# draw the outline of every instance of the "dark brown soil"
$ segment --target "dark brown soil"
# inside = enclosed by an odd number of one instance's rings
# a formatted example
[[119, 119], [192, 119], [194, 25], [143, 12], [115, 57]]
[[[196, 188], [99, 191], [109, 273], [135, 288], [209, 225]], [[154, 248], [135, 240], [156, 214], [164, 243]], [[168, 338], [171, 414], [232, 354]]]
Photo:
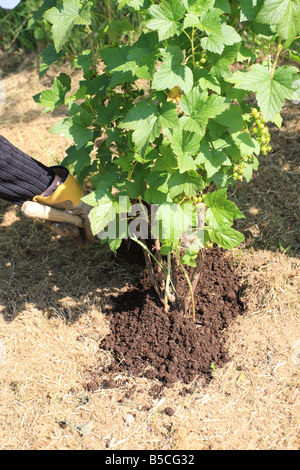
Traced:
[[203, 267], [203, 272], [195, 295], [196, 305], [196, 324], [189, 318], [185, 317], [176, 310], [166, 314], [158, 301], [155, 293], [143, 272], [136, 285], [127, 292], [114, 299], [115, 303], [114, 311], [110, 319], [111, 333], [101, 342], [100, 348], [113, 352], [114, 362], [108, 367], [104, 368], [102, 372], [107, 373], [126, 372], [131, 375], [157, 379], [168, 386], [178, 381], [189, 383], [197, 377], [208, 379], [212, 377], [214, 367], [222, 367], [229, 359], [226, 350], [224, 338], [224, 331], [236, 316], [241, 314], [243, 309], [239, 299], [240, 287], [239, 280], [231, 263], [222, 250], [215, 248], [206, 252]]

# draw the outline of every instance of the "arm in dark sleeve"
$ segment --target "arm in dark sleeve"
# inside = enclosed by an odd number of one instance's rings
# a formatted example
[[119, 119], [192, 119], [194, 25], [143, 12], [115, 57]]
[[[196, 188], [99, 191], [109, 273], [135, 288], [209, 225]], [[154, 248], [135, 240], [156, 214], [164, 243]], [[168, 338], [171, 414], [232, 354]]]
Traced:
[[42, 193], [49, 187], [54, 179], [55, 175], [54, 171], [26, 154], [14, 146], [6, 139], [0, 135], [0, 198], [7, 200], [18, 205], [22, 205], [27, 200], [31, 200], [33, 197]]

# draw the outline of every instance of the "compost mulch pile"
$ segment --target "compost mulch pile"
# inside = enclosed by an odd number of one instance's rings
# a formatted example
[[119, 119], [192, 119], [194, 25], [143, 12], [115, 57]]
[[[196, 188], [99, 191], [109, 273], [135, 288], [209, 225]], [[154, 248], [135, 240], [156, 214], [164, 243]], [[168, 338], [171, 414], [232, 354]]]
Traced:
[[[189, 318], [176, 311], [166, 313], [160, 304], [153, 289], [148, 282], [147, 275], [143, 273], [135, 286], [125, 293], [114, 299], [114, 310], [110, 320], [111, 333], [100, 343], [100, 348], [112, 352], [114, 359], [113, 363], [101, 371], [105, 373], [126, 372], [133, 376], [141, 376], [151, 379], [157, 379], [168, 386], [178, 381], [189, 383], [197, 377], [211, 378], [214, 367], [221, 367], [227, 362], [229, 358], [225, 348], [224, 331], [236, 316], [241, 315], [243, 308], [240, 299], [241, 286], [231, 261], [220, 248], [214, 248], [205, 252], [201, 276], [195, 296], [196, 312], [196, 324]], [[180, 283], [183, 288], [185, 281], [181, 277]]]

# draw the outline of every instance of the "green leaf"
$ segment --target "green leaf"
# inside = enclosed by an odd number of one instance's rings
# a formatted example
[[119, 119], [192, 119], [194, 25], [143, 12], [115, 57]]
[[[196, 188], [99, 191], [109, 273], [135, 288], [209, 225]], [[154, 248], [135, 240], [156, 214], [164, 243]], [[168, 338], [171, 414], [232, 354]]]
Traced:
[[212, 76], [208, 70], [202, 69], [197, 68], [194, 72], [194, 82], [197, 83], [202, 90], [211, 90], [217, 93], [217, 94], [221, 94], [221, 89], [220, 84], [216, 79], [216, 78]]
[[209, 179], [213, 177], [219, 170], [221, 166], [225, 165], [227, 166], [231, 164], [231, 162], [226, 153], [220, 150], [219, 150], [206, 155], [206, 160], [204, 163], [205, 168], [207, 173], [207, 178]]
[[240, 3], [241, 7], [240, 8], [240, 20], [241, 22], [248, 21], [252, 21], [256, 18], [258, 13], [261, 8], [263, 3], [264, 3], [264, 0], [241, 0]]
[[260, 64], [254, 64], [249, 72], [245, 72], [237, 71], [228, 81], [235, 83], [236, 88], [241, 88], [248, 91], [256, 92], [258, 104], [266, 121], [272, 120], [276, 114], [280, 112], [285, 102], [285, 99], [291, 99], [295, 91], [294, 84], [299, 77], [299, 73], [297, 68], [292, 66], [284, 66], [276, 68], [273, 78], [271, 73], [267, 68]]
[[175, 104], [170, 102], [165, 102], [162, 106], [159, 112], [160, 112], [159, 119], [159, 123], [161, 127], [171, 129], [177, 127], [179, 127], [179, 122], [177, 108]]
[[53, 44], [49, 44], [42, 52], [40, 58], [39, 74], [39, 78], [42, 78], [49, 69], [52, 64], [58, 62], [62, 59], [63, 55], [62, 51], [58, 53], [57, 52]]
[[230, 133], [234, 133], [239, 131], [243, 128], [244, 124], [244, 121], [242, 117], [242, 110], [240, 106], [233, 104], [231, 104], [229, 109], [227, 109], [224, 111], [218, 116], [215, 119], [216, 122], [224, 126], [228, 127]]
[[134, 131], [132, 136], [133, 140], [141, 154], [144, 155], [148, 146], [149, 142], [153, 142], [160, 133], [160, 128], [158, 110], [154, 104], [149, 102], [144, 101], [138, 103], [132, 108], [130, 110], [118, 127], [124, 129], [129, 129]]
[[115, 21], [117, 20], [112, 20], [108, 25], [106, 32], [108, 34], [109, 38], [112, 42], [116, 42], [120, 40], [125, 32], [133, 31], [134, 29], [131, 23], [126, 19], [122, 19], [122, 20]]
[[96, 111], [98, 116], [97, 119], [97, 123], [101, 126], [111, 126], [112, 123], [121, 117], [123, 117], [122, 110], [121, 112], [120, 107], [122, 100], [121, 96], [117, 97], [116, 97], [112, 100], [111, 100], [107, 106], [101, 105], [96, 107]]
[[294, 39], [300, 34], [300, 0], [265, 0], [261, 9], [257, 17], [257, 21], [270, 25], [273, 30], [275, 30], [277, 34], [286, 40], [285, 48], [289, 46]]
[[91, 225], [92, 234], [96, 235], [103, 230], [104, 230], [107, 225], [114, 220], [116, 216], [116, 212], [113, 197], [110, 195], [104, 195], [98, 200], [96, 193], [90, 193], [89, 195], [84, 197], [82, 200], [87, 204], [95, 206], [90, 212], [89, 217]]
[[165, 129], [164, 131], [167, 137], [170, 142], [172, 150], [176, 156], [178, 163], [178, 167], [181, 174], [187, 171], [196, 169], [196, 164], [192, 156], [197, 154], [199, 150], [201, 138], [199, 135], [186, 131], [182, 128], [176, 128], [171, 130]]
[[83, 50], [81, 54], [76, 57], [73, 62], [73, 66], [76, 68], [82, 68], [82, 69], [84, 73], [88, 71], [93, 65], [93, 60], [92, 51], [90, 50]]
[[190, 204], [184, 206], [184, 209], [179, 205], [172, 203], [166, 203], [159, 206], [155, 215], [155, 220], [157, 224], [152, 225], [151, 232], [154, 236], [158, 236], [160, 240], [171, 240], [169, 241], [179, 240], [182, 234], [192, 227], [193, 223], [193, 206]]
[[146, 79], [150, 80], [153, 76], [153, 71], [155, 66], [156, 60], [156, 55], [152, 49], [135, 47], [133, 46], [128, 55], [127, 60], [127, 66], [123, 68], [126, 72], [126, 68], [131, 70], [133, 75], [135, 75], [141, 79]]
[[251, 138], [251, 137], [247, 131], [242, 132], [231, 135], [236, 146], [239, 148], [241, 156], [246, 156], [250, 154], [254, 153], [259, 156], [261, 150], [260, 148], [260, 144], [255, 140], [257, 139]]
[[90, 9], [89, 4], [83, 5], [77, 0], [65, 0], [62, 4], [47, 10], [44, 14], [44, 18], [52, 24], [52, 33], [56, 51], [59, 52], [62, 48], [62, 47], [69, 37], [72, 29], [74, 25], [89, 25], [91, 20], [90, 15]]
[[195, 172], [192, 171], [183, 173], [176, 171], [170, 177], [168, 181], [169, 194], [172, 199], [178, 195], [184, 192], [186, 196], [192, 196], [196, 194], [196, 193], [204, 188], [204, 183], [202, 177]]
[[222, 24], [221, 33], [217, 34], [210, 33], [208, 37], [202, 38], [201, 41], [202, 48], [209, 51], [219, 54], [223, 52], [225, 45], [232, 45], [241, 41], [241, 38], [234, 28], [226, 24]]
[[215, 8], [219, 8], [219, 9], [223, 10], [223, 12], [227, 13], [231, 13], [231, 8], [228, 0], [215, 0]]
[[111, 86], [118, 84], [122, 84], [126, 82], [130, 82], [133, 77], [132, 68], [128, 62], [127, 56], [130, 51], [130, 46], [120, 46], [115, 48], [106, 48], [101, 50], [100, 54], [104, 63], [107, 67], [107, 71], [113, 74], [113, 76], [110, 85]]
[[188, 93], [191, 89], [193, 85], [193, 74], [189, 66], [183, 65], [184, 57], [182, 50], [177, 46], [170, 46], [161, 51], [163, 59], [163, 64], [158, 69], [154, 75], [152, 85], [154, 89], [159, 90], [170, 89], [178, 85], [184, 92]]
[[220, 228], [206, 227], [206, 231], [208, 232], [211, 242], [216, 244], [222, 248], [230, 250], [237, 246], [244, 240], [244, 235], [227, 225]]
[[182, 0], [182, 2], [188, 12], [194, 12], [200, 15], [208, 10], [213, 8], [215, 3], [215, 0]]
[[149, 29], [158, 31], [160, 41], [167, 39], [171, 37], [180, 32], [180, 25], [179, 21], [183, 18], [185, 12], [185, 8], [179, 0], [166, 0], [160, 5], [152, 5], [148, 11], [152, 18], [146, 24]]
[[201, 92], [201, 88], [195, 87], [190, 93], [183, 95], [180, 101], [180, 106], [182, 110], [186, 115], [180, 119], [184, 129], [198, 134], [203, 137], [209, 119], [214, 118], [223, 112], [228, 106], [226, 98], [214, 94], [208, 95], [207, 91]]
[[214, 10], [207, 11], [199, 15], [195, 12], [191, 12], [186, 14], [184, 21], [184, 28], [193, 27], [199, 29], [199, 30], [209, 32], [207, 33], [221, 34], [222, 32], [220, 17], [223, 11], [216, 9], [212, 9]]
[[47, 113], [45, 112], [53, 111], [64, 103], [66, 94], [71, 88], [71, 80], [69, 76], [62, 72], [59, 76], [54, 79], [52, 87], [50, 90], [46, 90], [34, 96], [34, 100], [45, 108], [42, 114]]
[[228, 189], [224, 188], [205, 195], [204, 200], [208, 207], [209, 208], [206, 212], [206, 222], [209, 227], [216, 229], [221, 228], [225, 225], [231, 226], [234, 220], [238, 218], [246, 218], [240, 211], [235, 204], [227, 199], [226, 190]]
[[157, 156], [153, 169], [155, 171], [159, 171], [163, 172], [166, 171], [170, 173], [171, 173], [178, 168], [178, 163], [173, 151], [170, 147], [170, 146], [161, 145], [159, 148], [159, 153], [161, 154]]
[[71, 147], [67, 149], [66, 153], [67, 155], [60, 165], [68, 167], [72, 164], [74, 174], [79, 176], [78, 180], [80, 184], [83, 182], [80, 178], [80, 175], [83, 170], [91, 164], [91, 159], [90, 154], [93, 150], [94, 146], [93, 142], [88, 142], [84, 147], [79, 150], [77, 150], [75, 146], [71, 146]]
[[146, 176], [146, 181], [149, 187], [145, 192], [144, 198], [147, 203], [152, 204], [163, 204], [169, 200], [168, 193], [168, 181], [169, 175], [166, 173], [162, 173], [155, 171], [153, 171]]
[[49, 132], [59, 135], [66, 138], [73, 138], [76, 148], [79, 149], [83, 147], [86, 143], [93, 139], [93, 132], [89, 128], [93, 121], [93, 115], [89, 114], [78, 105], [72, 102], [69, 109], [69, 113], [70, 117], [62, 120], [53, 125]]

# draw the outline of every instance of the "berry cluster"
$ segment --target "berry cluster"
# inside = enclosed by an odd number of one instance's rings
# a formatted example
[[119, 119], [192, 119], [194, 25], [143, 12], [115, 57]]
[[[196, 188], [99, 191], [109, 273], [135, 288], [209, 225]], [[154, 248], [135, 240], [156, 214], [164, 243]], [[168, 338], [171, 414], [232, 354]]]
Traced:
[[[138, 90], [134, 90], [133, 88], [129, 88], [125, 85], [123, 90], [121, 90], [122, 97], [127, 101], [133, 102], [140, 93]], [[118, 95], [120, 96], [120, 93], [115, 90], [114, 87], [108, 87], [106, 90], [106, 94], [105, 99], [111, 99]]]
[[251, 113], [253, 117], [255, 120], [255, 122], [252, 129], [253, 134], [256, 136], [256, 140], [260, 143], [261, 150], [264, 156], [272, 150], [271, 144], [270, 146], [269, 144], [271, 137], [269, 130], [266, 124], [264, 119], [261, 114], [256, 108], [252, 108]]
[[196, 196], [195, 196], [191, 198], [192, 201], [194, 205], [196, 205], [202, 202], [203, 200], [202, 196], [200, 195]]
[[235, 164], [233, 167], [233, 176], [234, 180], [238, 180], [242, 181], [243, 179], [244, 171], [247, 166], [247, 164], [245, 160], [244, 162], [239, 164]]
[[205, 52], [202, 52], [200, 58], [195, 62], [195, 66], [200, 67], [198, 68], [203, 68], [202, 65], [203, 64], [205, 64], [207, 60], [207, 56]]

